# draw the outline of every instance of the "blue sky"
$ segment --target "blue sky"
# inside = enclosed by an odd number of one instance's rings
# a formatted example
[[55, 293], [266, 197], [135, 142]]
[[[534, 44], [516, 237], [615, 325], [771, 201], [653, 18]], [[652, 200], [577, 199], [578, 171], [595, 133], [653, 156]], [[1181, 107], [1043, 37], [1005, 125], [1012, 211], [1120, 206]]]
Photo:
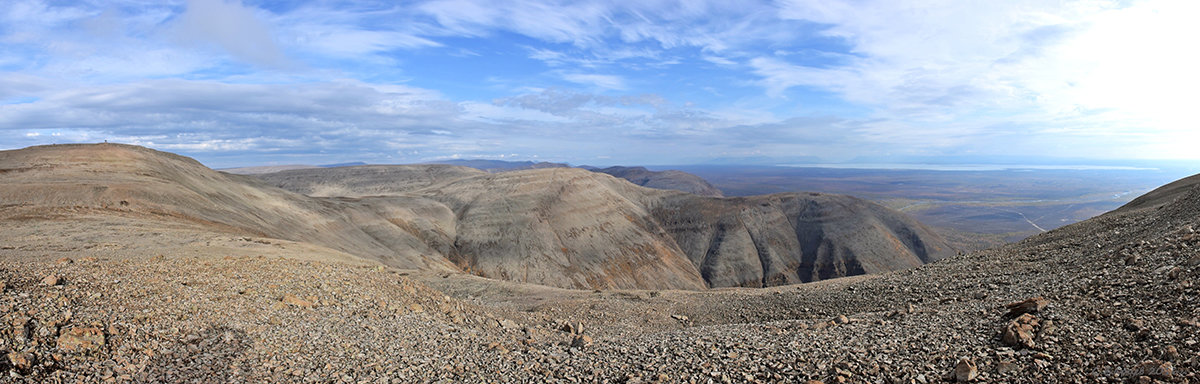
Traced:
[[1131, 159], [1200, 160], [1200, 132], [1192, 115], [1200, 57], [1192, 52], [1200, 4], [1181, 1], [897, 1], [891, 0], [671, 1], [491, 1], [473, 0], [312, 2], [103, 0], [81, 2], [0, 0], [0, 150], [50, 143], [116, 141], [190, 155], [211, 166], [338, 162], [403, 163], [463, 158], [563, 161], [575, 164], [681, 164], [720, 161], [800, 162], [901, 161], [908, 159], [1067, 158], [1098, 162]]

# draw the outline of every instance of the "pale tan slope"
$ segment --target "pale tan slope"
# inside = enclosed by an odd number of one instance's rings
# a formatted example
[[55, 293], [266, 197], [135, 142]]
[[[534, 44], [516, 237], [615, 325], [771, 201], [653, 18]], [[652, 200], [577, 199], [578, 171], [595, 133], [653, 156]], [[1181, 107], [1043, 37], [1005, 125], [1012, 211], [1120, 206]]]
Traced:
[[218, 171], [232, 174], [249, 175], [273, 173], [290, 170], [316, 168], [318, 166], [297, 164], [291, 164], [287, 165], [254, 166], [233, 168], [215, 169]]
[[404, 195], [415, 190], [445, 183], [463, 178], [488, 174], [487, 172], [462, 166], [435, 164], [422, 164], [418, 165], [372, 165], [326, 168], [299, 169], [256, 175], [271, 184], [292, 191], [315, 197], [360, 197], [365, 196]]
[[[98, 211], [176, 222], [186, 222], [204, 229], [309, 242], [401, 267], [443, 269], [453, 268], [422, 238], [445, 231], [438, 219], [449, 218], [448, 212], [438, 204], [428, 200], [406, 199], [377, 204], [362, 200], [314, 199], [270, 186], [254, 178], [215, 172], [189, 158], [140, 147], [114, 144], [44, 146], [0, 152], [0, 219], [50, 217]], [[413, 222], [416, 216], [432, 218]]]
[[456, 247], [447, 255], [463, 268], [479, 275], [572, 288], [679, 288], [780, 285], [909, 268], [955, 253], [940, 237], [906, 215], [860, 199], [837, 195], [793, 194], [721, 199], [640, 187], [610, 175], [567, 168], [536, 169], [493, 174], [465, 172], [428, 165], [299, 170], [261, 176], [270, 183], [299, 192], [342, 190], [351, 195], [365, 194], [422, 197], [440, 201], [456, 213]]
[[591, 169], [596, 172], [603, 173], [628, 180], [632, 183], [649, 188], [680, 191], [708, 197], [724, 197], [723, 193], [718, 189], [699, 176], [677, 170], [651, 171], [643, 167], [632, 167], [614, 166], [605, 168]]
[[481, 175], [457, 180], [441, 186], [426, 188], [415, 192], [443, 202], [457, 213], [457, 251], [450, 257], [464, 269], [488, 277], [574, 288], [703, 289], [705, 284], [698, 272], [668, 234], [654, 221], [643, 207], [625, 197], [622, 193], [647, 193], [625, 181], [579, 169], [551, 168]]
[[439, 201], [455, 213], [453, 239], [444, 239], [454, 245], [443, 252], [463, 270], [483, 276], [569, 288], [591, 288], [702, 289], [706, 286], [698, 272], [670, 237], [652, 220], [644, 209], [623, 195], [643, 196], [649, 191], [606, 175], [598, 175], [582, 169], [556, 168], [508, 172], [493, 174], [466, 167], [427, 164], [417, 165], [365, 166], [287, 171], [259, 176], [264, 180], [287, 189], [312, 195], [389, 196], [396, 199], [425, 197]]

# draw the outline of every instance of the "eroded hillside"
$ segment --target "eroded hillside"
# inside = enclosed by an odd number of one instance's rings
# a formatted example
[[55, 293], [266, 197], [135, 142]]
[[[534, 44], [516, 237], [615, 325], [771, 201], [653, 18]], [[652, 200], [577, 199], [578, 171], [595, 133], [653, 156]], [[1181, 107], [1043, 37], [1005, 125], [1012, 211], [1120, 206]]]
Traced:
[[902, 214], [859, 199], [834, 195], [786, 194], [747, 198], [721, 199], [640, 187], [618, 178], [579, 169], [550, 168], [492, 174], [463, 167], [441, 165], [377, 166], [302, 169], [263, 175], [261, 179], [215, 172], [188, 158], [128, 145], [99, 144], [36, 147], [0, 153], [4, 217], [54, 217], [84, 212], [119, 215], [191, 225], [206, 230], [311, 243], [400, 268], [459, 271], [501, 279], [570, 288], [702, 289], [711, 287], [779, 285], [914, 267], [953, 253], [940, 237]]
[[742, 198], [717, 198], [639, 187], [616, 177], [570, 168], [552, 168], [491, 174], [449, 171], [448, 166], [404, 165], [295, 170], [259, 176], [268, 182], [301, 193], [332, 190], [348, 190], [387, 196], [416, 196], [437, 200], [457, 213], [456, 253], [448, 256], [462, 267], [477, 274], [511, 280], [577, 288], [631, 287], [648, 288], [681, 288], [742, 286], [762, 287], [909, 268], [953, 254], [953, 250], [935, 233], [903, 214], [860, 199], [838, 195], [798, 193]]

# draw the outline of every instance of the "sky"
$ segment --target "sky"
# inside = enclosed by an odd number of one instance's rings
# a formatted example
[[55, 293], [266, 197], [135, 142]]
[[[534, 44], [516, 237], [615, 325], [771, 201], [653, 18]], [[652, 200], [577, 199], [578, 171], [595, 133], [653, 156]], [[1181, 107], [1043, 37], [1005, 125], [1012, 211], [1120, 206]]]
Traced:
[[459, 159], [535, 160], [597, 165], [890, 162], [944, 159], [1115, 162], [1130, 160], [1200, 160], [1200, 129], [1193, 114], [1200, 84], [1195, 38], [1200, 35], [1200, 2], [996, 0], [564, 1], [533, 0], [327, 1], [130, 0], [64, 1], [0, 0], [0, 150], [45, 144], [108, 141], [134, 144], [191, 156], [212, 167], [279, 164], [406, 163]]

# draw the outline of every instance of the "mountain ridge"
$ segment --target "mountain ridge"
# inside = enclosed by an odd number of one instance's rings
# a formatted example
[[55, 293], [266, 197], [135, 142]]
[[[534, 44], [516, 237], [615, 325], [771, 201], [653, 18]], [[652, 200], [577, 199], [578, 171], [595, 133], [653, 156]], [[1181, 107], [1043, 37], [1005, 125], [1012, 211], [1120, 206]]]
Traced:
[[585, 168], [596, 172], [605, 173], [616, 177], [625, 179], [637, 185], [657, 189], [676, 190], [690, 193], [701, 196], [716, 197], [724, 197], [723, 193], [717, 188], [702, 178], [693, 174], [677, 170], [651, 171], [644, 167], [634, 167], [614, 166], [605, 168]]
[[446, 165], [362, 166], [292, 170], [252, 177], [216, 172], [189, 158], [134, 146], [99, 144], [37, 147], [0, 153], [0, 168], [8, 181], [1, 186], [10, 215], [85, 208], [186, 222], [215, 230], [309, 242], [402, 268], [466, 271], [485, 276], [570, 288], [698, 289], [732, 286], [770, 286], [914, 267], [953, 253], [938, 236], [904, 215], [856, 198], [816, 194], [798, 194], [732, 199], [703, 197], [681, 192], [645, 188], [606, 174], [571, 168], [552, 168], [496, 173]]
[[[551, 266], [567, 250], [585, 249], [604, 258], [633, 260], [650, 255], [689, 260], [695, 271], [682, 273], [692, 282], [698, 274], [705, 287], [762, 286], [798, 283], [848, 275], [910, 268], [954, 253], [940, 236], [908, 217], [865, 200], [845, 196], [807, 193], [787, 193], [757, 197], [724, 199], [698, 196], [689, 193], [640, 187], [614, 176], [571, 168], [553, 168], [486, 174], [446, 175], [457, 180], [439, 182], [440, 187], [418, 188], [385, 180], [359, 178], [354, 168], [298, 170], [258, 176], [269, 182], [301, 193], [314, 190], [314, 185], [355, 185], [357, 189], [381, 194], [422, 196], [443, 202], [460, 217], [457, 234], [481, 233], [479, 240], [467, 235], [455, 243], [473, 251], [459, 254], [492, 254], [490, 261], [465, 256], [457, 260], [461, 267], [488, 276], [524, 276], [525, 265]], [[512, 216], [500, 222], [542, 228], [534, 234], [517, 235], [499, 227], [484, 231], [463, 218], [481, 211], [496, 216], [498, 211]], [[598, 200], [626, 208], [594, 216], [595, 211], [574, 212], [569, 221], [547, 212], [591, 206]], [[605, 240], [619, 247], [624, 244], [637, 251], [618, 257], [609, 250], [573, 242], [579, 235]], [[793, 225], [803, 203], [817, 207], [808, 228]], [[786, 211], [761, 208], [786, 201], [795, 206]], [[670, 236], [649, 247], [641, 240], [626, 244], [627, 240], [661, 238], [664, 233]], [[630, 237], [608, 233], [618, 228], [629, 231]], [[421, 166], [392, 166], [411, 171]], [[604, 280], [590, 275], [581, 281]], [[510, 201], [514, 194], [525, 197]], [[860, 262], [859, 255], [872, 261]], [[559, 219], [558, 225], [544, 225]], [[633, 270], [642, 265], [628, 264]], [[686, 212], [704, 212], [693, 216]]]

